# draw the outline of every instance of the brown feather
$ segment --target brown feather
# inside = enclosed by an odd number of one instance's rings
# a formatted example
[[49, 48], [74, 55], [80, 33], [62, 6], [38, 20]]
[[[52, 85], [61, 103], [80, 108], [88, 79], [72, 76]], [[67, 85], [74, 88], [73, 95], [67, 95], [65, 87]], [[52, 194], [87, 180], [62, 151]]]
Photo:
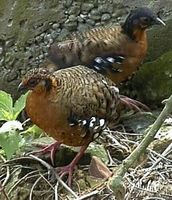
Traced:
[[158, 23], [157, 19], [157, 15], [153, 13], [150, 9], [146, 8], [138, 8], [130, 13], [126, 19], [123, 25], [119, 26], [112, 26], [95, 28], [88, 31], [72, 33], [66, 40], [52, 45], [49, 50], [49, 59], [56, 64], [56, 70], [73, 66], [78, 65], [84, 65], [94, 69], [94, 66], [90, 66], [93, 64], [96, 57], [109, 57], [122, 56], [125, 58], [121, 65], [116, 63], [111, 67], [105, 66], [105, 70], [100, 72], [108, 77], [117, 84], [123, 81], [128, 79], [138, 68], [139, 64], [141, 64], [146, 54], [147, 50], [147, 42], [146, 29], [151, 26]]
[[[52, 84], [51, 89], [47, 91], [43, 86], [41, 82], [35, 86], [29, 94], [27, 98], [26, 105], [26, 111], [31, 120], [48, 134], [58, 141], [67, 145], [76, 146], [81, 146], [89, 143], [93, 140], [93, 135], [84, 132], [87, 131], [78, 126], [70, 126], [68, 119], [71, 112], [77, 115], [81, 119], [90, 118], [94, 116], [105, 119], [110, 123], [113, 119], [115, 121], [118, 116], [116, 112], [116, 107], [119, 102], [119, 97], [118, 92], [115, 92], [114, 89], [115, 85], [111, 81], [99, 74], [94, 71], [83, 66], [78, 66], [67, 69], [64, 69], [57, 71], [52, 74], [47, 74], [47, 78], [51, 80]], [[27, 75], [23, 82], [26, 86], [27, 84], [28, 78]], [[38, 70], [38, 74], [34, 73], [34, 79], [36, 76], [41, 77], [41, 75]], [[41, 79], [43, 80], [46, 79], [46, 76]]]
[[[137, 70], [137, 66], [142, 62], [146, 54], [147, 50], [147, 40], [145, 31], [141, 31], [135, 32], [136, 38], [133, 42], [127, 35], [123, 33], [121, 27], [118, 27], [112, 27], [106, 28], [108, 27], [94, 29], [87, 32], [73, 35], [71, 40], [64, 41], [51, 46], [49, 50], [49, 58], [60, 68], [64, 68], [80, 64], [88, 66], [92, 62], [95, 57], [113, 55], [121, 55], [125, 57], [124, 62], [119, 67], [121, 70], [121, 72], [116, 72], [112, 73], [112, 71], [107, 71], [107, 76], [111, 79], [117, 84], [127, 79], [131, 74]], [[114, 64], [115, 69], [119, 64]]]

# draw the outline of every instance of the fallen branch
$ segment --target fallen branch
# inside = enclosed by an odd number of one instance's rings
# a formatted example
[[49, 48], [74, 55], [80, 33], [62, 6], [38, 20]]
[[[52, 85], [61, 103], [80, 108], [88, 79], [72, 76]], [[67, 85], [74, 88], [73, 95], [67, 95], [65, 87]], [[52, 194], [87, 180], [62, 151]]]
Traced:
[[5, 200], [9, 200], [8, 195], [6, 193], [4, 188], [0, 182], [0, 193], [2, 193], [3, 197], [4, 195]]
[[[77, 196], [73, 190], [65, 184], [62, 180], [57, 174], [54, 168], [43, 160], [33, 155], [30, 155], [30, 157], [31, 157], [39, 162], [44, 166], [46, 167], [48, 171], [53, 173], [53, 176], [54, 174], [56, 178], [59, 183], [70, 193], [76, 198], [74, 199], [78, 199], [80, 197], [78, 196]], [[58, 184], [56, 184], [56, 186], [55, 191], [56, 191]], [[56, 196], [57, 198], [57, 195]]]
[[172, 95], [166, 100], [165, 104], [166, 103], [164, 108], [152, 126], [148, 131], [141, 143], [137, 146], [135, 150], [127, 157], [119, 167], [118, 169], [115, 169], [114, 174], [109, 180], [108, 183], [108, 187], [113, 191], [115, 195], [117, 200], [121, 200], [124, 199], [125, 191], [125, 189], [123, 183], [123, 178], [128, 169], [136, 162], [145, 151], [146, 149], [149, 145], [154, 139], [154, 137], [161, 126], [172, 110]]
[[[6, 170], [7, 170], [5, 179], [4, 180], [2, 184], [3, 188], [5, 186], [10, 178], [10, 170], [9, 166], [6, 166]], [[1, 154], [0, 157], [3, 161], [5, 164], [6, 160]]]

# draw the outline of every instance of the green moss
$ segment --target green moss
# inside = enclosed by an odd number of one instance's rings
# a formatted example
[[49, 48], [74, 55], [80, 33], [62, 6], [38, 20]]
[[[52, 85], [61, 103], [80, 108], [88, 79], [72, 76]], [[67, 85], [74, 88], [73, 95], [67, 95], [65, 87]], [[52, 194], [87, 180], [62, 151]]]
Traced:
[[162, 100], [169, 97], [172, 93], [172, 51], [169, 51], [160, 57], [156, 60], [152, 62], [145, 63], [141, 68], [137, 75], [134, 78], [132, 83], [133, 85], [134, 90], [136, 90], [138, 96], [141, 100], [149, 105], [152, 104], [160, 105]]
[[92, 155], [90, 156], [95, 156], [99, 158], [100, 158], [103, 163], [108, 163], [109, 160], [108, 157], [107, 153], [103, 145], [99, 145], [97, 144], [91, 143], [88, 148], [87, 152], [88, 152]]

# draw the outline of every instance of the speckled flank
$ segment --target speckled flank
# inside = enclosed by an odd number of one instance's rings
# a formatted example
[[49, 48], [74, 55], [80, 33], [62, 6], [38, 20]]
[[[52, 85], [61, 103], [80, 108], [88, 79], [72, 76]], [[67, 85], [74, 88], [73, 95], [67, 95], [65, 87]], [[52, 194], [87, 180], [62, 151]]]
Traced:
[[[118, 91], [112, 82], [94, 71], [83, 66], [71, 67], [73, 68], [63, 69], [56, 72], [51, 75], [44, 76], [44, 72], [43, 75], [45, 80], [50, 79], [52, 82], [52, 86], [50, 90], [46, 91], [39, 83], [33, 87], [33, 91], [31, 91], [27, 99], [26, 106], [26, 112], [33, 122], [55, 139], [67, 145], [76, 146], [81, 146], [90, 142], [93, 140], [94, 134], [95, 129], [87, 128], [83, 128], [79, 125], [71, 126], [69, 119], [71, 113], [75, 115], [81, 120], [95, 118], [104, 119], [100, 121], [100, 128], [105, 123], [115, 122], [119, 116], [117, 112], [116, 108], [120, 100]], [[30, 78], [27, 77], [23, 79], [23, 83], [26, 87], [28, 85], [31, 78], [30, 72], [29, 75]], [[36, 78], [35, 74], [37, 71], [39, 80], [40, 80], [40, 70], [36, 70], [33, 70], [33, 77]]]

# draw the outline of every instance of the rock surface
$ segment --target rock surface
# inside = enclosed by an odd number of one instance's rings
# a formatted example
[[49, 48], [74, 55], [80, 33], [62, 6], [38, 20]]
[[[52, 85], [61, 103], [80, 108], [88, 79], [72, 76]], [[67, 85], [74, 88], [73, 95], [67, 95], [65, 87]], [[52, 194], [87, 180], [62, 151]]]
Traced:
[[137, 94], [138, 98], [145, 102], [148, 105], [156, 105], [160, 106], [162, 101], [165, 99], [163, 98], [168, 98], [172, 93], [172, 51], [170, 51], [164, 54], [154, 61], [145, 63], [141, 68], [135, 77], [133, 78], [132, 85], [133, 90], [136, 91], [136, 96]]
[[[160, 27], [152, 28], [149, 32], [149, 52], [146, 61], [153, 61], [163, 54], [171, 50], [172, 50], [172, 42], [171, 38], [172, 34], [172, 14], [170, 9], [172, 6], [172, 0], [159, 0], [155, 1], [151, 0], [135, 0], [131, 1], [125, 0], [119, 0], [115, 1], [111, 0], [106, 1], [102, 0], [90, 0], [81, 2], [77, 0], [67, 0], [61, 1], [57, 0], [51, 1], [15, 0], [7, 0], [9, 1], [2, 0], [0, 4], [0, 65], [1, 69], [0, 74], [1, 78], [0, 83], [0, 89], [7, 91], [16, 96], [16, 89], [22, 75], [31, 68], [36, 67], [44, 60], [47, 54], [47, 49], [53, 42], [61, 40], [65, 37], [72, 31], [76, 31], [78, 30], [83, 31], [91, 28], [95, 26], [105, 25], [111, 23], [118, 23], [124, 20], [129, 11], [135, 7], [142, 6], [149, 6], [156, 12], [161, 11], [161, 17], [167, 21], [167, 27]], [[134, 85], [139, 82], [138, 78], [131, 83]], [[162, 62], [158, 70], [164, 70]], [[138, 77], [146, 75], [141, 71], [138, 75]], [[142, 68], [147, 69], [149, 64], [145, 64]], [[157, 73], [151, 65], [153, 72], [149, 73]], [[145, 100], [149, 102], [149, 97]], [[141, 96], [139, 92], [137, 96]], [[138, 88], [134, 86], [135, 89]], [[168, 96], [169, 93], [165, 95]]]

